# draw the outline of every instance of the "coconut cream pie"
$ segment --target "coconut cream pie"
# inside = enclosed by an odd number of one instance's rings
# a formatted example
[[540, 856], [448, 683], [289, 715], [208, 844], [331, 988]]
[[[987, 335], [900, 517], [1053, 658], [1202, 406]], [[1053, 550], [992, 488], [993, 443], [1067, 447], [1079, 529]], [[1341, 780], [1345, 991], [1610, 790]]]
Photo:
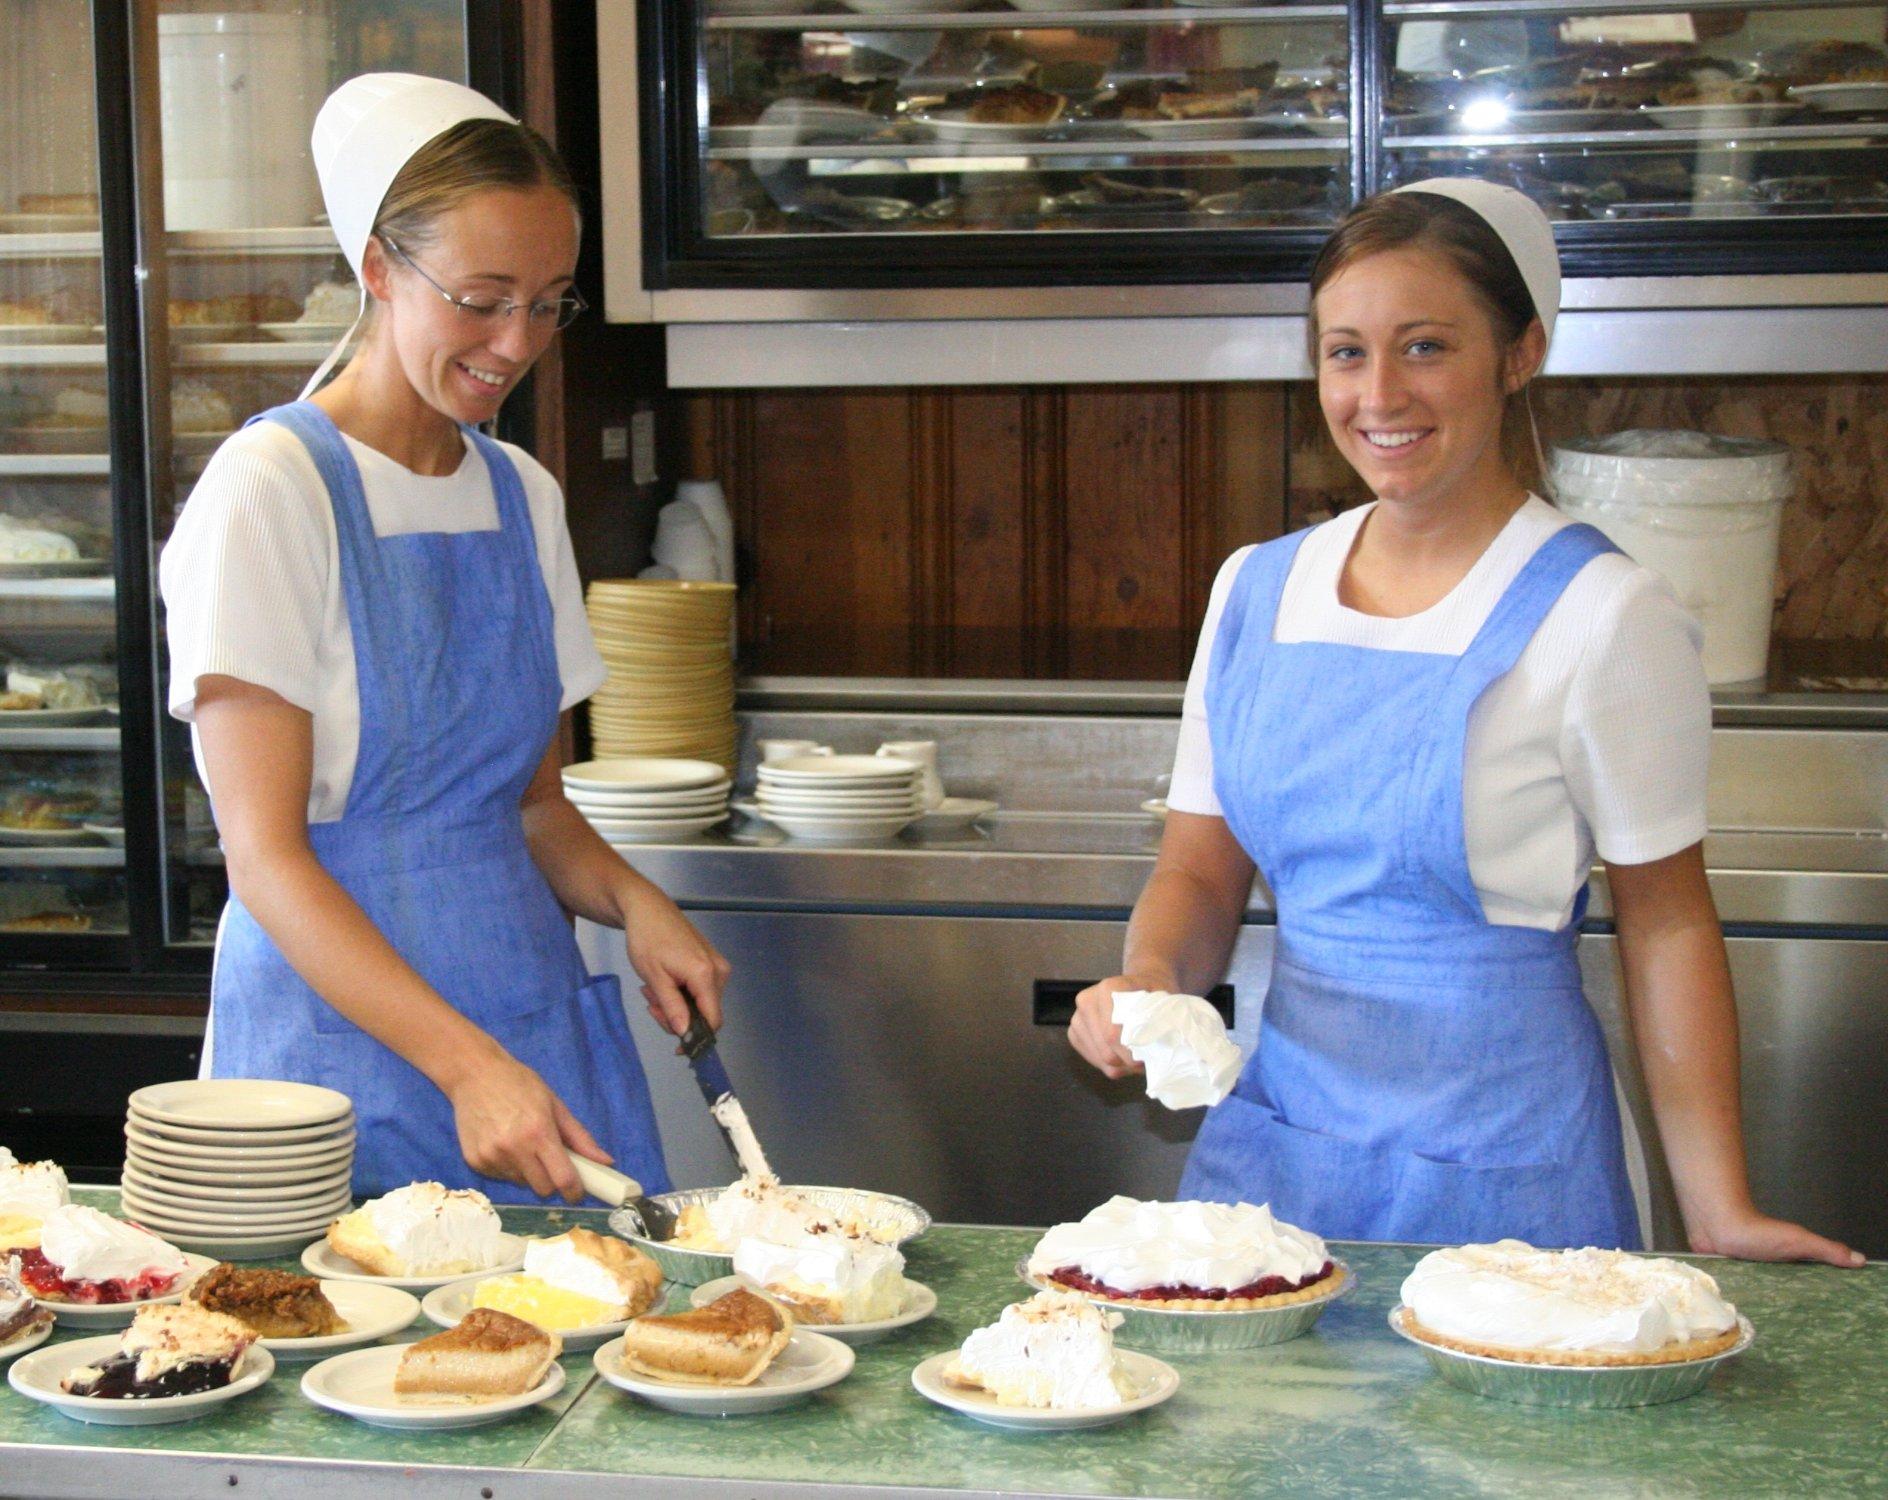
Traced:
[[40, 1225], [38, 1246], [18, 1252], [22, 1279], [40, 1300], [86, 1304], [118, 1304], [165, 1296], [177, 1289], [189, 1267], [181, 1251], [150, 1233], [86, 1206], [69, 1204], [50, 1211]]
[[70, 1202], [68, 1184], [64, 1170], [50, 1160], [19, 1164], [9, 1150], [0, 1146], [0, 1252], [37, 1247], [41, 1223], [48, 1214]]
[[845, 1324], [873, 1322], [896, 1317], [904, 1303], [904, 1256], [896, 1249], [869, 1239], [856, 1239], [830, 1234], [807, 1234], [785, 1245], [758, 1238], [741, 1239], [732, 1257], [733, 1269], [791, 1308], [799, 1320], [811, 1324]]
[[756, 1238], [783, 1245], [808, 1235], [836, 1235], [895, 1244], [898, 1230], [862, 1211], [837, 1213], [771, 1178], [743, 1177], [706, 1205], [691, 1204], [681, 1212], [671, 1243], [687, 1248], [730, 1253], [743, 1239]]
[[1662, 1364], [1708, 1357], [1731, 1347], [1741, 1334], [1735, 1308], [1723, 1300], [1713, 1278], [1698, 1268], [1673, 1260], [1598, 1249], [1544, 1251], [1512, 1239], [1441, 1250], [1424, 1256], [1402, 1285], [1403, 1327], [1423, 1341], [1473, 1354], [1529, 1363], [1586, 1366]]
[[1266, 1205], [1142, 1201], [1118, 1194], [1077, 1222], [1054, 1226], [1039, 1242], [1026, 1264], [1029, 1274], [1071, 1290], [1136, 1306], [1175, 1311], [1247, 1311], [1309, 1300], [1330, 1292], [1339, 1273], [1320, 1237], [1276, 1219]]
[[995, 1324], [972, 1332], [941, 1377], [959, 1388], [982, 1390], [1004, 1405], [1068, 1410], [1112, 1406], [1132, 1394], [1117, 1371], [1113, 1335], [1122, 1315], [1097, 1309], [1085, 1296], [1070, 1292], [1043, 1291], [1027, 1301], [1006, 1307]]
[[501, 1258], [501, 1222], [488, 1197], [476, 1190], [449, 1190], [437, 1182], [418, 1182], [372, 1200], [331, 1224], [326, 1237], [330, 1248], [375, 1276], [416, 1277], [467, 1274], [493, 1267]]
[[193, 1394], [229, 1385], [242, 1355], [256, 1336], [234, 1318], [186, 1303], [142, 1308], [121, 1337], [119, 1347], [93, 1363], [74, 1370], [61, 1380], [62, 1388], [73, 1395], [104, 1398], [147, 1399]]
[[656, 1263], [627, 1243], [575, 1227], [563, 1235], [527, 1242], [522, 1273], [494, 1277], [479, 1283], [473, 1293], [473, 1307], [498, 1309], [547, 1330], [562, 1332], [622, 1321], [643, 1313], [655, 1302], [663, 1279]]

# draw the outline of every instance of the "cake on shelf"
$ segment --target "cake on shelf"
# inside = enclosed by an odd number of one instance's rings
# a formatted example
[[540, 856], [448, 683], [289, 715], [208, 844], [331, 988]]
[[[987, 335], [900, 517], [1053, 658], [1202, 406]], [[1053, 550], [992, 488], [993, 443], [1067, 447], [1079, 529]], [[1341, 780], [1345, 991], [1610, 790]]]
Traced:
[[548, 1330], [562, 1332], [623, 1321], [641, 1314], [654, 1304], [661, 1288], [661, 1271], [654, 1261], [627, 1243], [578, 1227], [555, 1237], [527, 1242], [522, 1272], [480, 1281], [473, 1293], [473, 1306], [503, 1311]]
[[1438, 1250], [1424, 1256], [1402, 1284], [1401, 1327], [1423, 1341], [1460, 1352], [1526, 1363], [1579, 1366], [1622, 1366], [1673, 1363], [1720, 1354], [1737, 1342], [1741, 1331], [1736, 1309], [1724, 1300], [1714, 1279], [1699, 1268], [1675, 1260], [1600, 1249], [1541, 1250], [1517, 1239]]
[[71, 1394], [98, 1398], [149, 1399], [194, 1394], [227, 1386], [255, 1335], [235, 1318], [187, 1304], [142, 1308], [120, 1338], [119, 1347], [91, 1364], [76, 1369], [61, 1379], [62, 1388]]
[[981, 1391], [1003, 1405], [1062, 1410], [1088, 1409], [1116, 1405], [1132, 1393], [1117, 1369], [1113, 1332], [1122, 1315], [1097, 1308], [1084, 1296], [1071, 1292], [1043, 1291], [1027, 1301], [1006, 1307], [995, 1324], [973, 1331], [941, 1374], [944, 1382], [962, 1389]]
[[448, 1190], [439, 1182], [414, 1183], [370, 1201], [331, 1224], [325, 1237], [331, 1249], [371, 1274], [392, 1277], [418, 1277], [469, 1274], [493, 1267], [502, 1257], [502, 1225], [489, 1199], [476, 1189]]

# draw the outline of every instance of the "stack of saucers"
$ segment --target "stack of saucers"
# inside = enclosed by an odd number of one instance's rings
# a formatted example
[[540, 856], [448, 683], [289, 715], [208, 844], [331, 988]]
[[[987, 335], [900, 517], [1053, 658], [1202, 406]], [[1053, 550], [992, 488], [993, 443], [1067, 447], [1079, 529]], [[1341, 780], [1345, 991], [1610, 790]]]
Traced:
[[888, 756], [844, 755], [806, 755], [762, 764], [758, 770], [756, 801], [748, 807], [794, 839], [820, 843], [888, 841], [924, 812], [921, 768], [913, 762]]
[[351, 1205], [351, 1173], [356, 1132], [351, 1100], [334, 1090], [293, 1082], [239, 1079], [205, 1079], [148, 1085], [130, 1095], [125, 1131], [127, 1147], [121, 1190], [124, 1215], [175, 1244], [230, 1260], [262, 1259], [302, 1248]]
[[613, 844], [673, 842], [698, 836], [726, 819], [731, 779], [718, 763], [700, 760], [650, 757], [620, 757], [579, 763], [565, 768], [562, 776], [567, 797], [607, 841]]
[[731, 583], [641, 579], [594, 581], [586, 594], [591, 629], [610, 675], [588, 704], [592, 742], [599, 756], [695, 756], [731, 769], [735, 763], [734, 678], [729, 636], [736, 591]]

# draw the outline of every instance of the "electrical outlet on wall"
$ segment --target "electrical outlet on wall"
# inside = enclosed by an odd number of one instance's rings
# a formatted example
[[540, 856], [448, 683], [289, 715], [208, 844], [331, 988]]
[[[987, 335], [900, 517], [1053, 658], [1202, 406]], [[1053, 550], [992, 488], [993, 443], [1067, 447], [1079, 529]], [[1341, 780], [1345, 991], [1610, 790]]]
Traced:
[[601, 456], [604, 461], [620, 461], [629, 457], [630, 441], [629, 429], [623, 426], [608, 426], [601, 429]]
[[639, 487], [654, 484], [658, 477], [656, 459], [656, 426], [655, 413], [652, 407], [642, 406], [633, 413], [630, 426], [632, 469], [632, 483]]

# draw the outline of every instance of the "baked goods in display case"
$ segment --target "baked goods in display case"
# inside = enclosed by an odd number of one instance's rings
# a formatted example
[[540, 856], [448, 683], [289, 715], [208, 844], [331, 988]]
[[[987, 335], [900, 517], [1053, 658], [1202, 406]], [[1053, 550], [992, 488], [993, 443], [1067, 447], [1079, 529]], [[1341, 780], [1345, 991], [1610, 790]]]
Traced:
[[474, 1273], [496, 1266], [505, 1254], [499, 1215], [485, 1194], [472, 1189], [448, 1190], [438, 1182], [420, 1182], [395, 1190], [334, 1221], [326, 1233], [328, 1247], [370, 1274], [389, 1277], [449, 1276]]
[[794, 1319], [779, 1303], [739, 1288], [702, 1307], [683, 1313], [646, 1315], [630, 1322], [624, 1333], [619, 1357], [622, 1367], [653, 1379], [678, 1384], [712, 1386], [747, 1386], [756, 1381], [792, 1339]]
[[523, 1395], [539, 1386], [562, 1349], [559, 1337], [509, 1313], [477, 1307], [454, 1327], [407, 1345], [400, 1355], [393, 1382], [394, 1392], [403, 1397], [486, 1399]]
[[191, 1284], [184, 1303], [235, 1319], [257, 1337], [283, 1339], [325, 1337], [345, 1330], [344, 1322], [316, 1278], [268, 1268], [221, 1263], [211, 1268]]
[[185, 1303], [140, 1309], [114, 1351], [67, 1374], [61, 1381], [62, 1390], [77, 1396], [138, 1400], [190, 1395], [230, 1385], [244, 1353], [256, 1336], [237, 1319]]
[[527, 1242], [522, 1272], [482, 1280], [473, 1290], [473, 1306], [506, 1312], [550, 1331], [563, 1332], [623, 1321], [649, 1310], [659, 1295], [663, 1276], [653, 1260], [625, 1242], [577, 1226], [561, 1235]]

